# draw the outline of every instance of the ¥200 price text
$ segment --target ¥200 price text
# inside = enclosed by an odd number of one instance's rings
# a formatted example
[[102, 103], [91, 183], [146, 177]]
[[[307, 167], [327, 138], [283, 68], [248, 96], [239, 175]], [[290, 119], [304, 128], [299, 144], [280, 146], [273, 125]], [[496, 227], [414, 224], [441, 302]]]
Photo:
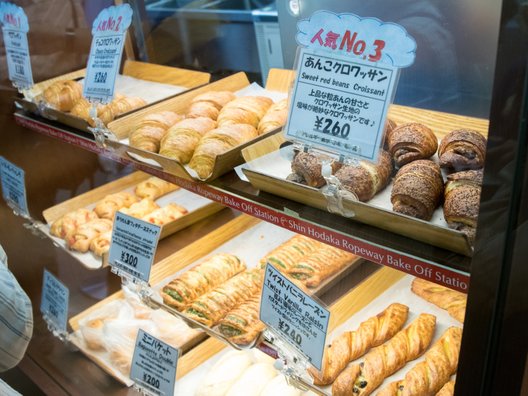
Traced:
[[157, 378], [147, 373], [143, 373], [143, 382], [157, 389], [161, 388], [160, 387], [160, 380]]

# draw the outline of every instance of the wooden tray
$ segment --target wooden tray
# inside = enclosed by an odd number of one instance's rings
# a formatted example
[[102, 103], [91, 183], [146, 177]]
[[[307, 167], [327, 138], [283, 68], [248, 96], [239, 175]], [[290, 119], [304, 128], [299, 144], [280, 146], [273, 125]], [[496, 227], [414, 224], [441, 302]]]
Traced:
[[[343, 200], [343, 208], [354, 213], [353, 220], [372, 225], [401, 235], [468, 256], [473, 256], [472, 247], [466, 235], [459, 231], [448, 228], [445, 222], [437, 222], [436, 224], [393, 212], [390, 203], [390, 197], [391, 183], [386, 189], [367, 203]], [[290, 172], [290, 161], [284, 157], [290, 148], [283, 149], [279, 152], [279, 147], [285, 140], [282, 135], [275, 135], [244, 149], [242, 153], [247, 163], [242, 166], [242, 170], [254, 187], [264, 191], [324, 210], [328, 209], [328, 201], [319, 189], [286, 180], [285, 175]], [[463, 127], [476, 130], [486, 136], [489, 122], [485, 120], [393, 105], [389, 112], [389, 117], [399, 124], [410, 122], [420, 122], [429, 126], [440, 139], [452, 130]], [[388, 201], [383, 203], [383, 207], [374, 202], [385, 199], [384, 194], [389, 196]], [[443, 218], [440, 207], [433, 218]]]
[[[130, 189], [141, 181], [148, 179], [150, 175], [139, 171], [99, 187], [54, 206], [43, 211], [43, 216], [47, 223], [41, 229], [56, 245], [62, 248], [79, 261], [86, 267], [90, 269], [96, 269], [101, 267], [107, 265], [108, 254], [104, 254], [102, 258], [97, 257], [90, 252], [85, 253], [75, 252], [67, 248], [65, 243], [62, 239], [52, 236], [49, 232], [51, 224], [65, 214], [74, 210], [85, 207], [91, 208], [97, 202], [107, 195]], [[187, 202], [194, 206], [188, 206], [189, 212], [176, 220], [163, 226], [160, 235], [160, 239], [172, 234], [194, 223], [223, 209], [223, 206], [219, 204], [181, 188], [156, 200], [168, 201], [179, 203], [185, 207]]]
[[[141, 62], [126, 60], [124, 66], [122, 74], [128, 76], [147, 81], [179, 86], [188, 90], [208, 83], [210, 79], [210, 74], [206, 73], [152, 64]], [[85, 120], [65, 112], [58, 111], [49, 107], [39, 108], [38, 104], [22, 98], [16, 98], [15, 101], [18, 105], [27, 111], [89, 133], [89, 125]], [[30, 92], [35, 98], [54, 82], [64, 80], [78, 80], [85, 77], [86, 69], [82, 69], [74, 72], [69, 73], [35, 84]], [[138, 109], [120, 115], [118, 119], [134, 112]]]
[[[127, 144], [129, 134], [142, 118], [151, 113], [170, 110], [180, 114], [184, 114], [193, 98], [205, 92], [212, 90], [220, 90], [237, 91], [248, 86], [250, 82], [244, 72], [240, 72], [233, 75], [143, 109], [109, 123], [108, 128], [116, 136], [118, 141], [107, 140], [107, 145], [113, 148], [118, 155], [140, 163], [149, 165], [179, 177], [187, 179], [198, 179], [194, 171], [173, 159], [168, 158], [161, 155], [132, 147]], [[254, 143], [278, 132], [277, 129], [234, 148], [216, 157], [215, 165], [212, 174], [204, 181], [210, 181], [231, 170], [243, 162], [241, 150]], [[266, 90], [287, 93], [293, 76], [292, 70], [271, 69], [269, 75], [266, 86]]]

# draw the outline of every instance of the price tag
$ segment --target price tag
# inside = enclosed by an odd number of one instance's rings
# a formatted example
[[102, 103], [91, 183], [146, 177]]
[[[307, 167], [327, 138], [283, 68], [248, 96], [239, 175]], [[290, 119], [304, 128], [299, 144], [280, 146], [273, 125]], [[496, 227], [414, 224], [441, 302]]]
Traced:
[[29, 27], [27, 16], [22, 8], [13, 4], [4, 2], [0, 2], [0, 21], [2, 25], [2, 29], [8, 67], [9, 78], [12, 82], [14, 86], [20, 90], [25, 90], [33, 87], [33, 81], [29, 50], [27, 38], [27, 34]]
[[281, 273], [268, 263], [265, 269], [265, 277], [262, 292], [260, 311], [260, 320], [270, 327], [293, 347], [309, 360], [311, 364], [319, 370], [322, 370], [322, 362], [330, 313], [325, 307], [304, 292], [290, 281]]
[[95, 20], [92, 27], [92, 34], [93, 36], [84, 84], [83, 96], [93, 103], [97, 102], [104, 103], [111, 101], [114, 96], [114, 89], [116, 76], [120, 65], [125, 38], [127, 30], [131, 22], [133, 13], [131, 7], [127, 4], [123, 4], [118, 6], [113, 6], [103, 9], [99, 14]]
[[130, 378], [134, 381], [141, 387], [156, 395], [167, 395], [172, 396], [174, 392], [177, 365], [179, 354], [178, 350], [152, 336], [140, 329], [137, 336], [133, 358], [131, 366]]
[[67, 326], [69, 292], [68, 288], [64, 285], [54, 276], [46, 270], [44, 270], [43, 285], [40, 309], [42, 313], [49, 325], [60, 332], [66, 332]]
[[25, 174], [23, 170], [0, 156], [0, 175], [2, 187], [2, 192], [4, 200], [12, 207], [18, 211], [22, 216], [30, 218], [27, 206], [27, 202], [25, 184]]
[[161, 229], [159, 226], [150, 223], [127, 215], [119, 211], [116, 212], [112, 234], [112, 239], [109, 254], [109, 264], [118, 270], [130, 275], [135, 279], [148, 282], [153, 261]]

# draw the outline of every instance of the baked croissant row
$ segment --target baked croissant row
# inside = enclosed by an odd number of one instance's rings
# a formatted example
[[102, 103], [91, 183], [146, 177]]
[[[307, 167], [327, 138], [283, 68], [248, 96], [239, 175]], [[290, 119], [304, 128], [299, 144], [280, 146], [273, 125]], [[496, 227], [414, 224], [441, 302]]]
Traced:
[[59, 111], [70, 111], [78, 100], [82, 97], [82, 87], [80, 83], [72, 80], [64, 80], [60, 81], [56, 81], [43, 91], [42, 96], [47, 104]]
[[186, 118], [191, 118], [206, 117], [216, 121], [220, 110], [228, 103], [237, 97], [230, 91], [210, 91], [197, 96], [193, 99], [189, 108], [186, 114]]
[[319, 376], [318, 372], [314, 370], [309, 370], [310, 374], [314, 379], [314, 385], [330, 385], [346, 367], [348, 363], [364, 355], [368, 350], [381, 344], [391, 338], [402, 328], [408, 317], [408, 307], [402, 304], [395, 303], [388, 306], [385, 310], [361, 323], [355, 331], [346, 331], [334, 340], [331, 345], [326, 348], [324, 355], [322, 376]]
[[407, 123], [397, 127], [388, 134], [387, 144], [390, 154], [398, 168], [412, 161], [429, 158], [436, 153], [438, 146], [438, 142], [436, 137], [432, 130], [423, 124], [415, 123]]
[[247, 345], [254, 341], [259, 334], [267, 327], [259, 320], [260, 302], [261, 294], [257, 293], [234, 309], [229, 312], [219, 323], [219, 331], [232, 342], [239, 345]]
[[129, 141], [131, 146], [147, 151], [157, 153], [160, 148], [160, 143], [169, 128], [183, 118], [179, 115], [171, 111], [163, 111], [150, 114], [141, 119], [136, 127], [129, 135]]
[[454, 318], [463, 324], [467, 302], [467, 296], [462, 293], [420, 278], [414, 278], [411, 288], [412, 292], [429, 302], [445, 310]]
[[225, 105], [220, 112], [217, 119], [218, 125], [220, 127], [237, 124], [248, 124], [256, 128], [257, 128], [260, 121], [264, 116], [269, 108], [273, 103], [272, 99], [262, 96], [245, 96], [234, 99]]
[[438, 150], [438, 154], [440, 161], [440, 166], [449, 170], [454, 170], [455, 172], [472, 169], [479, 169], [483, 167], [485, 159], [487, 139], [477, 131], [466, 129], [459, 129], [451, 132], [444, 137], [441, 142]]
[[140, 183], [136, 186], [134, 191], [135, 195], [141, 198], [149, 198], [155, 200], [171, 192], [176, 191], [180, 189], [180, 187], [176, 185], [159, 178], [155, 177], [151, 177], [146, 180]]
[[288, 105], [287, 99], [283, 99], [271, 105], [271, 106], [262, 118], [259, 123], [257, 128], [260, 135], [270, 132], [276, 129], [285, 125], [287, 118], [288, 114], [287, 103]]
[[277, 268], [277, 269], [286, 273], [292, 269], [298, 261], [310, 254], [316, 252], [322, 245], [322, 243], [302, 235], [296, 235], [280, 245], [263, 257], [259, 262], [262, 269], [268, 261]]
[[453, 396], [454, 394], [455, 381], [453, 379], [445, 384], [435, 396]]

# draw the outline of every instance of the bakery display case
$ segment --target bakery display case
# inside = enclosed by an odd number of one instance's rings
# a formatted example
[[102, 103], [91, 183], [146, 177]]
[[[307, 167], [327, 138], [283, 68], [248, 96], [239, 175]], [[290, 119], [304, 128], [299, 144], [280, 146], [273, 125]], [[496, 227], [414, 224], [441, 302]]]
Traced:
[[[36, 83], [30, 96], [14, 93], [7, 80], [2, 82], [2, 156], [24, 169], [30, 219], [18, 217], [2, 203], [0, 241], [9, 256], [9, 265], [34, 303], [35, 331], [26, 355], [16, 370], [0, 376], [25, 393], [122, 395], [134, 392], [129, 374], [135, 340], [139, 328], [180, 349], [174, 394], [319, 394], [323, 395], [378, 394], [523, 394], [528, 391], [526, 376], [528, 301], [526, 297], [527, 181], [525, 102], [527, 38], [525, 5], [501, 0], [482, 7], [473, 0], [458, 2], [355, 2], [301, 0], [297, 1], [128, 1], [134, 13], [117, 84], [119, 94], [142, 99], [134, 108], [122, 108], [123, 96], [95, 111], [104, 124], [94, 124], [78, 85], [85, 73], [89, 27], [102, 6], [73, 1], [75, 27], [49, 29], [77, 44], [54, 50], [53, 60], [72, 67], [50, 68], [45, 59], [46, 43], [41, 28], [28, 34]], [[290, 141], [284, 136], [288, 113], [286, 97], [296, 77], [293, 62], [298, 24], [320, 9], [400, 24], [416, 40], [416, 63], [399, 71], [399, 85], [389, 109], [381, 163], [351, 162]], [[329, 309], [330, 317], [321, 370], [317, 370], [259, 321], [265, 263], [273, 264], [288, 280]], [[148, 284], [135, 285], [112, 273], [107, 261], [112, 216], [117, 209], [162, 226], [162, 232]], [[277, 10], [285, 69], [271, 69], [263, 85], [249, 28], [251, 12]], [[55, 338], [39, 312], [44, 268], [53, 274], [70, 289], [67, 342]], [[30, 26], [44, 14], [42, 8], [26, 6]], [[464, 28], [455, 15], [465, 15], [473, 24]], [[150, 214], [135, 201], [149, 199]]]

